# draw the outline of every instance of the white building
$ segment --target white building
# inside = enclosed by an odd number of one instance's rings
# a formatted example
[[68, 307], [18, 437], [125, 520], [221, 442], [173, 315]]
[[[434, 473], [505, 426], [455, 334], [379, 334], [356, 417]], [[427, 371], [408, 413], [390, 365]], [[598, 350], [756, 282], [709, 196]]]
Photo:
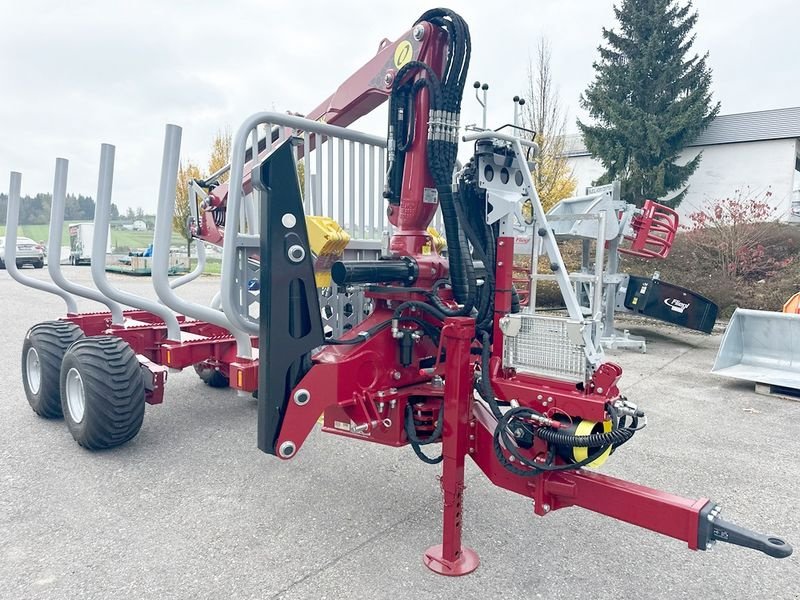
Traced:
[[[715, 200], [733, 196], [736, 190], [750, 189], [752, 194], [761, 195], [768, 189], [772, 192], [771, 200], [776, 210], [776, 216], [786, 220], [800, 221], [800, 107], [787, 108], [718, 116], [700, 136], [679, 155], [678, 164], [685, 164], [699, 153], [703, 153], [700, 165], [688, 182], [688, 192], [678, 209], [684, 223], [687, 215], [711, 204]], [[568, 137], [566, 154], [578, 181], [577, 190], [581, 193], [605, 172], [602, 166], [587, 150], [579, 133]]]

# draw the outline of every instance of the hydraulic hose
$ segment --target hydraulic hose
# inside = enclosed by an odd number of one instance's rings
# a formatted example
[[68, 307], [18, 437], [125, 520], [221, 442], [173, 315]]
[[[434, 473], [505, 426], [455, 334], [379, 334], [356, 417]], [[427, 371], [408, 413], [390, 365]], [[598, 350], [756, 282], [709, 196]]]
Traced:
[[536, 436], [554, 445], [573, 447], [594, 447], [614, 445], [620, 445], [628, 441], [635, 434], [635, 429], [624, 428], [620, 428], [607, 432], [584, 435], [579, 435], [569, 434], [556, 429], [545, 427], [540, 427], [535, 430]]

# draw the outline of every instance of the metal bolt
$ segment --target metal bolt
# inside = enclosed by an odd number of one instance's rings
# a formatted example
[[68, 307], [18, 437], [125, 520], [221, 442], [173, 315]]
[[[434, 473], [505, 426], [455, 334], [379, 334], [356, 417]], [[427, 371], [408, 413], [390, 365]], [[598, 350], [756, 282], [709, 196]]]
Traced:
[[497, 264], [498, 267], [502, 267], [504, 263], [502, 261], [498, 261]]
[[542, 505], [543, 512], [547, 513], [551, 510], [551, 506], [548, 504], [546, 503]]
[[710, 514], [707, 515], [707, 519], [709, 522], [713, 522], [715, 518], [715, 515], [710, 513]]
[[474, 453], [474, 448], [472, 447], [469, 448], [469, 453], [472, 454], [470, 453]]
[[295, 392], [293, 397], [296, 404], [300, 406], [303, 406], [309, 402], [310, 398], [310, 393], [304, 389], [300, 389]]
[[384, 78], [384, 82], [386, 87], [390, 87], [392, 84], [394, 79], [394, 75], [393, 71], [388, 71], [390, 72], [387, 72]]
[[293, 228], [296, 224], [296, 220], [295, 216], [290, 213], [285, 213], [282, 217], [281, 221], [284, 227], [288, 229]]
[[423, 39], [425, 32], [424, 28], [421, 24], [414, 27], [413, 32], [413, 36], [416, 41], [419, 41]]
[[390, 402], [390, 408], [391, 410], [395, 409], [397, 403], [396, 399], [392, 399]]
[[397, 380], [401, 379], [402, 375], [399, 371], [395, 370], [392, 374], [393, 379]]
[[280, 445], [279, 449], [279, 453], [282, 458], [289, 458], [293, 456], [296, 452], [296, 448], [295, 444], [291, 441], [285, 441]]
[[378, 412], [381, 413], [384, 411], [385, 407], [385, 403], [383, 402], [378, 402], [377, 407]]
[[500, 240], [498, 243], [499, 246], [504, 246], [505, 244], [504, 240]]
[[597, 389], [597, 393], [603, 394], [604, 390], [602, 387], [598, 387]]
[[475, 435], [474, 434], [470, 434], [469, 437], [470, 440], [474, 440], [475, 439]]
[[385, 391], [381, 390], [382, 391], [378, 391], [376, 395], [378, 396], [376, 397], [384, 397], [386, 395]]
[[294, 263], [298, 263], [302, 261], [305, 257], [305, 250], [302, 246], [295, 244], [290, 247], [288, 251], [288, 259]]

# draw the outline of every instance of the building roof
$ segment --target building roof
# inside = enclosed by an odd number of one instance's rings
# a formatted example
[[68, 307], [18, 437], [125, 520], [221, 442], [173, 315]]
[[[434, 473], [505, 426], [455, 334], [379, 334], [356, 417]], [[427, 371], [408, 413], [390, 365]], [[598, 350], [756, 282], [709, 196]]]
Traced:
[[[717, 116], [689, 147], [792, 138], [800, 138], [800, 106]], [[565, 135], [565, 156], [570, 157], [586, 156], [590, 154], [587, 149], [580, 134]]]

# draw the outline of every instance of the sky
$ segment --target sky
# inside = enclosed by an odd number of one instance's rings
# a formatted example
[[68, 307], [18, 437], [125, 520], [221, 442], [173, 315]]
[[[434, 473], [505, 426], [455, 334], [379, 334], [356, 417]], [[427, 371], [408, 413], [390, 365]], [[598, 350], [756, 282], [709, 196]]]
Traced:
[[[23, 173], [23, 194], [52, 191], [55, 157], [70, 159], [69, 192], [95, 196], [101, 142], [117, 146], [113, 201], [124, 211], [129, 206], [155, 211], [165, 124], [174, 123], [183, 127], [182, 158], [205, 164], [216, 131], [236, 128], [249, 114], [262, 110], [308, 112], [374, 55], [382, 38], [397, 39], [410, 28], [417, 17], [437, 3], [414, 0], [399, 2], [228, 0], [73, 0], [69, 2], [0, 0], [0, 190], [7, 194], [9, 170]], [[528, 61], [542, 35], [551, 43], [553, 76], [568, 114], [567, 132], [577, 131], [574, 119], [587, 117], [579, 107], [579, 96], [591, 80], [602, 28], [615, 26], [611, 0], [451, 1], [448, 6], [463, 16], [471, 28], [472, 52], [469, 80], [489, 82], [489, 126], [511, 121], [514, 95], [524, 92]], [[700, 15], [695, 46], [697, 52], [709, 52], [715, 98], [722, 102], [722, 114], [800, 105], [800, 3], [796, 0], [694, 0]], [[479, 122], [481, 113], [471, 88], [467, 88], [462, 109], [462, 124]], [[385, 110], [356, 124], [369, 132], [385, 135]]]

